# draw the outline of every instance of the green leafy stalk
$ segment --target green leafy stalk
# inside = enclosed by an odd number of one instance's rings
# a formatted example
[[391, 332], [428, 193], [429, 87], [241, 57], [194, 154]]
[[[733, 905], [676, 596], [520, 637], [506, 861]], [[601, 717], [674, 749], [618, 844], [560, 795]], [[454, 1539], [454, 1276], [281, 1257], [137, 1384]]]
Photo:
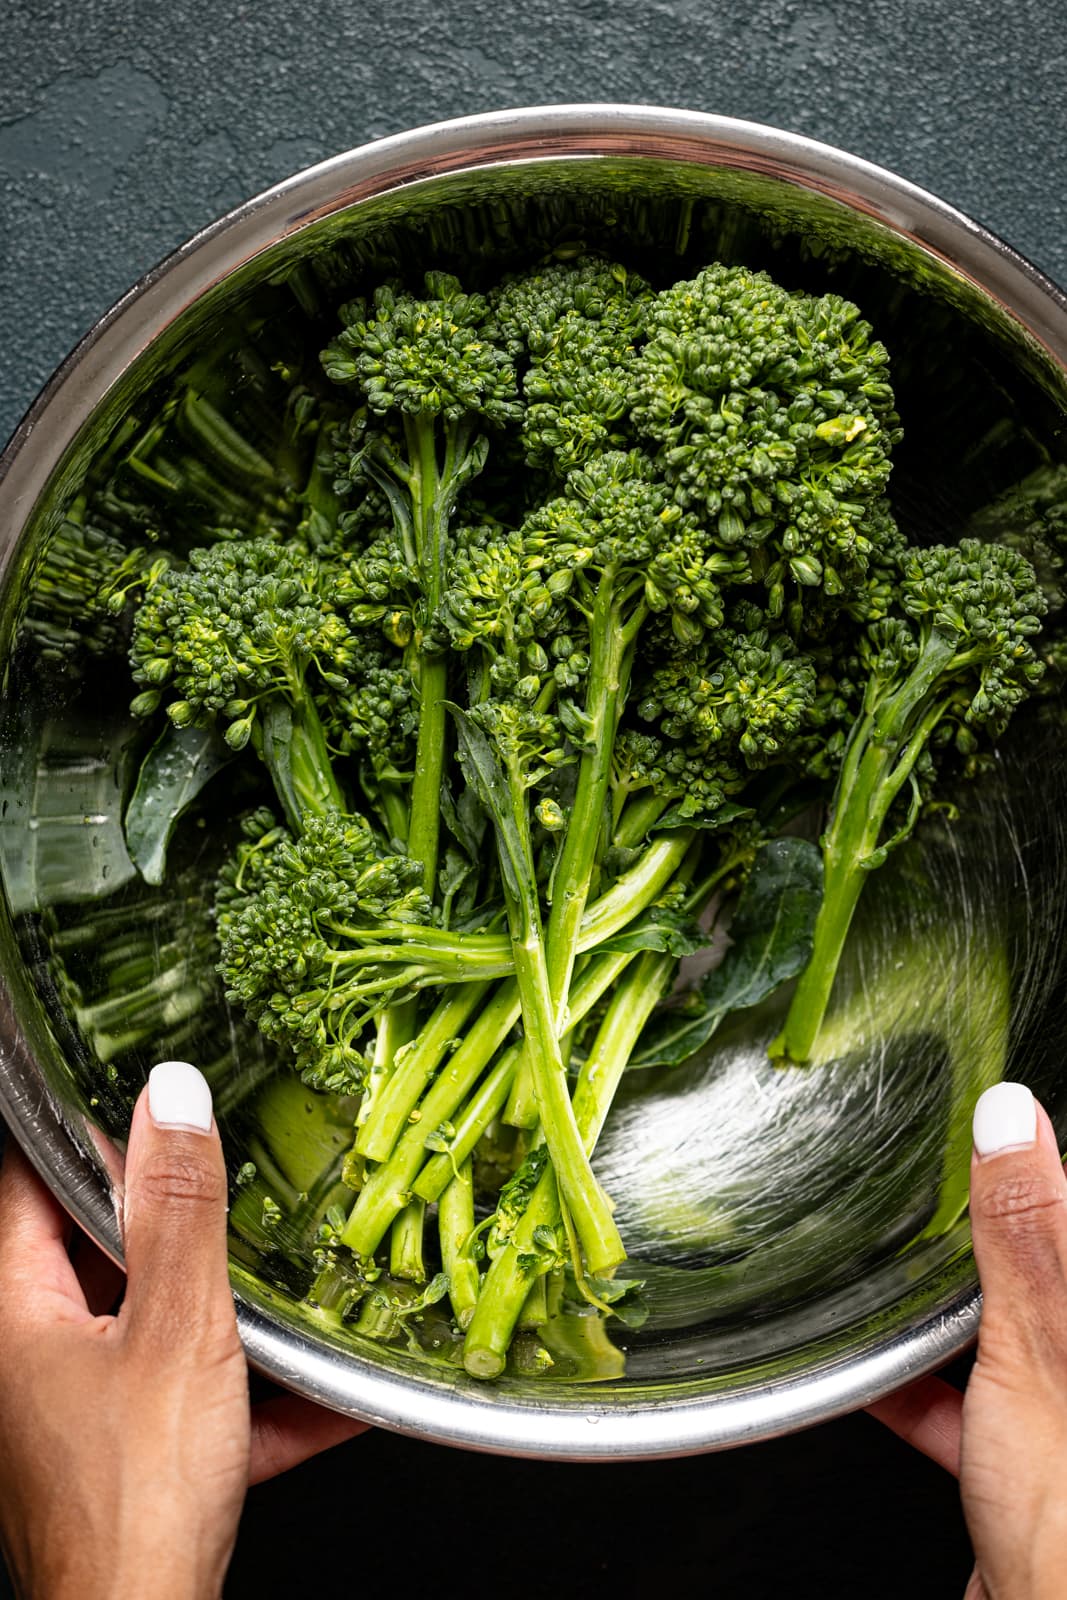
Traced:
[[372, 426], [352, 462], [357, 476], [365, 472], [384, 490], [393, 515], [398, 543], [410, 570], [419, 692], [419, 722], [407, 837], [409, 855], [423, 864], [425, 888], [433, 896], [436, 884], [446, 729], [447, 659], [431, 632], [440, 608], [450, 545], [450, 525], [461, 489], [484, 467], [488, 446], [482, 427], [518, 419], [515, 373], [507, 353], [495, 345], [487, 325], [489, 307], [481, 297], [464, 294], [456, 278], [433, 271], [425, 276], [425, 299], [382, 286], [371, 302], [356, 300], [342, 309], [343, 331], [322, 355], [326, 372], [335, 382], [359, 384], [377, 426]]
[[516, 1325], [519, 1330], [538, 1330], [547, 1322], [549, 1315], [546, 1279], [547, 1273], [542, 1273], [533, 1280], [526, 1297]]
[[563, 1197], [572, 1215], [591, 1272], [607, 1277], [625, 1257], [625, 1250], [612, 1218], [610, 1205], [593, 1174], [575, 1121], [560, 1044], [558, 1003], [551, 989], [530, 838], [525, 778], [514, 761], [506, 777], [485, 734], [467, 714], [456, 708], [460, 759], [464, 772], [494, 822], [527, 1048], [532, 1064], [540, 1117]]
[[673, 955], [646, 950], [635, 962], [623, 981], [618, 985], [580, 1071], [574, 1095], [575, 1114], [586, 1149], [592, 1151], [600, 1135], [618, 1087], [640, 1035], [653, 1011], [669, 990], [677, 970], [677, 961]]
[[480, 1140], [503, 1109], [514, 1079], [521, 1050], [521, 1044], [513, 1044], [505, 1050], [452, 1121], [453, 1132], [449, 1138], [447, 1150], [432, 1156], [426, 1163], [413, 1185], [413, 1192], [429, 1202], [439, 1199], [454, 1175], [455, 1166], [471, 1155]]
[[[517, 1043], [504, 1052], [463, 1108], [453, 1119], [454, 1133], [449, 1143], [448, 1153], [433, 1156], [426, 1164], [413, 1186], [414, 1192], [429, 1201], [437, 1200], [452, 1175], [452, 1162], [460, 1162], [469, 1155], [503, 1108], [513, 1086], [523, 1048]], [[572, 985], [568, 1009], [568, 1032], [563, 1035], [563, 1047], [573, 1032], [634, 959], [633, 953], [623, 952], [594, 957]]]
[[470, 1243], [475, 1230], [472, 1165], [469, 1157], [459, 1165], [457, 1173], [446, 1186], [440, 1197], [438, 1219], [442, 1264], [449, 1281], [449, 1296], [459, 1329], [465, 1329], [473, 1317], [479, 1294], [481, 1278], [476, 1261], [470, 1252]]
[[[645, 1023], [670, 986], [676, 970], [676, 958], [656, 952], [644, 952], [616, 988], [580, 1075], [574, 1098], [574, 1111], [585, 1151], [592, 1153], [619, 1083]], [[530, 1288], [529, 1261], [537, 1229], [558, 1227], [562, 1218], [558, 1192], [549, 1167], [537, 1185], [526, 1211], [485, 1277], [482, 1294], [464, 1344], [464, 1364], [473, 1377], [492, 1378], [503, 1372], [507, 1350]]]
[[[771, 1052], [801, 1065], [810, 1060], [827, 1009], [845, 942], [868, 874], [912, 831], [923, 803], [920, 763], [936, 730], [949, 718], [960, 723], [963, 748], [974, 748], [976, 730], [1002, 731], [1016, 705], [1035, 687], [1043, 671], [1030, 642], [1046, 606], [1031, 565], [1008, 548], [964, 540], [958, 545], [905, 552], [900, 603], [915, 627], [899, 622], [873, 625], [865, 651], [870, 670], [863, 710], [850, 736], [831, 806], [831, 821], [824, 839], [824, 897], [817, 921], [812, 959], [798, 983], [783, 1030]], [[885, 839], [888, 819], [907, 785], [912, 800], [894, 834]]]
[[532, 1263], [539, 1259], [535, 1236], [542, 1229], [554, 1232], [559, 1228], [561, 1215], [556, 1173], [551, 1165], [546, 1165], [512, 1234], [484, 1277], [477, 1305], [464, 1342], [464, 1367], [473, 1377], [493, 1380], [504, 1371], [510, 1342], [532, 1284]]
[[612, 766], [616, 732], [626, 693], [629, 649], [640, 622], [642, 610], [627, 621], [617, 589], [615, 570], [609, 566], [600, 577], [590, 623], [590, 670], [585, 705], [584, 747], [579, 766], [576, 793], [552, 887], [552, 902], [546, 937], [549, 986], [557, 1013], [567, 995], [599, 847]]
[[[621, 603], [616, 591], [616, 571], [609, 566], [600, 577], [590, 623], [590, 666], [584, 713], [583, 742], [575, 794], [552, 887], [552, 900], [546, 937], [546, 959], [550, 991], [557, 1014], [557, 1033], [564, 1024], [558, 1010], [566, 999], [579, 946], [579, 933], [601, 847], [601, 833], [611, 775], [616, 733], [625, 697], [629, 650], [641, 613], [625, 629]], [[537, 1068], [531, 1050], [526, 1051], [504, 1116], [512, 1126], [532, 1128], [538, 1120]]]
[[[449, 545], [449, 530], [457, 496], [464, 483], [480, 468], [485, 456], [485, 440], [473, 441], [468, 421], [442, 421], [432, 409], [403, 415], [410, 467], [401, 477], [410, 495], [410, 525], [425, 616], [433, 619], [441, 604], [444, 566]], [[448, 667], [446, 656], [423, 639], [417, 652], [419, 717], [414, 774], [410, 795], [407, 837], [408, 854], [423, 864], [425, 886], [432, 895], [436, 883], [440, 836], [440, 798], [446, 753]], [[443, 461], [439, 460], [439, 436], [443, 434]]]
[[424, 1283], [427, 1278], [423, 1256], [425, 1205], [421, 1200], [412, 1200], [401, 1212], [394, 1222], [390, 1233], [390, 1259], [389, 1270], [392, 1277], [416, 1283]]
[[400, 1137], [389, 1159], [369, 1174], [343, 1230], [343, 1242], [363, 1260], [370, 1260], [397, 1213], [408, 1203], [411, 1187], [425, 1160], [425, 1136], [451, 1119], [477, 1084], [487, 1064], [517, 1022], [521, 1009], [517, 984], [512, 980], [502, 985], [471, 1026], [461, 1046], [451, 1056], [421, 1102], [419, 1123], [409, 1125]]
[[462, 1030], [487, 993], [488, 983], [463, 984], [443, 999], [415, 1040], [393, 1050], [393, 1069], [387, 1081], [378, 1089], [373, 1105], [361, 1124], [355, 1145], [357, 1152], [378, 1163], [387, 1160], [426, 1086], [433, 1076], [449, 1048], [459, 1041]]

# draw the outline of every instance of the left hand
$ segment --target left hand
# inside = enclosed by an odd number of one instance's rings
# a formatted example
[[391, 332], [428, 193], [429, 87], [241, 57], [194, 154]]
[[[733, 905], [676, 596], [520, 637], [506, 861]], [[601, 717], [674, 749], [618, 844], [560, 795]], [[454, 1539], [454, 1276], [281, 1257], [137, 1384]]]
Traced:
[[0, 1486], [0, 1537], [22, 1595], [50, 1600], [116, 1600], [151, 1593], [158, 1600], [205, 1600], [220, 1593], [246, 1489], [363, 1430], [365, 1425], [285, 1394], [249, 1407], [248, 1380], [227, 1274], [225, 1169], [207, 1083], [188, 1063], [168, 1063], [157, 1069], [135, 1108], [127, 1156], [124, 1206], [126, 1292], [115, 1312], [123, 1276], [79, 1235], [72, 1246], [72, 1224], [10, 1138], [0, 1176]]

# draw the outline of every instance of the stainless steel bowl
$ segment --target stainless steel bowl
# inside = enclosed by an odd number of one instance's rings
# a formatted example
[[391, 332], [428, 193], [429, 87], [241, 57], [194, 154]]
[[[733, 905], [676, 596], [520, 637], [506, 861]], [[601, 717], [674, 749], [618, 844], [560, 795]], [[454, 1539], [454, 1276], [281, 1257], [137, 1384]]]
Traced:
[[[85, 653], [53, 651], [40, 669], [39, 570], [63, 514], [128, 419], [150, 421], [194, 360], [224, 374], [239, 405], [242, 329], [291, 329], [309, 283], [323, 304], [353, 277], [395, 259], [407, 265], [511, 260], [521, 230], [635, 250], [660, 279], [718, 256], [763, 266], [795, 286], [827, 285], [858, 300], [892, 350], [907, 437], [896, 474], [897, 511], [915, 537], [965, 532], [1015, 485], [1043, 472], [1056, 496], [1067, 394], [1067, 300], [1031, 266], [974, 222], [895, 176], [819, 143], [753, 124], [659, 108], [580, 104], [477, 116], [382, 140], [305, 171], [231, 213], [155, 269], [99, 323], [47, 385], [0, 461], [0, 658], [6, 664], [0, 750], [0, 847], [6, 896], [0, 924], [0, 1107], [29, 1156], [80, 1224], [119, 1260], [113, 1195], [120, 1179], [122, 1118], [157, 1042], [111, 1039], [70, 952], [80, 899], [110, 888], [133, 921], [151, 914], [136, 893], [117, 829], [128, 728], [104, 682], [85, 685]], [[1059, 827], [1067, 785], [1057, 751], [1032, 731], [1006, 743], [989, 797], [968, 819], [917, 847], [938, 888], [936, 903], [909, 901], [908, 860], [876, 891], [859, 939], [839, 1059], [806, 1074], [775, 1074], [764, 1061], [774, 1017], [746, 1019], [685, 1073], [626, 1093], [610, 1127], [600, 1166], [654, 1289], [653, 1329], [625, 1340], [625, 1374], [597, 1382], [510, 1377], [487, 1387], [451, 1367], [316, 1321], [280, 1251], [235, 1238], [233, 1281], [249, 1359], [285, 1386], [404, 1433], [491, 1451], [573, 1460], [667, 1456], [754, 1440], [828, 1418], [869, 1401], [959, 1352], [974, 1334], [980, 1307], [964, 1219], [967, 1093], [986, 1072], [1026, 1076], [1067, 1126], [1060, 960], [1065, 852]], [[259, 1057], [247, 1048], [219, 1099], [234, 1167], [255, 1143]], [[172, 1019], [193, 1060], [218, 1055], [217, 1002], [209, 996], [199, 1013]]]

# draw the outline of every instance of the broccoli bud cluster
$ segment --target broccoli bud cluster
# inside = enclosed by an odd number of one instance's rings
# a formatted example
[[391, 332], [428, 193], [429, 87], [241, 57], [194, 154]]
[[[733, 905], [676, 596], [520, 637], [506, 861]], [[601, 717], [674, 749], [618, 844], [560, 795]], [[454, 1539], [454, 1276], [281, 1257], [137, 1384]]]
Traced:
[[491, 312], [484, 297], [463, 293], [456, 277], [438, 271], [426, 274], [424, 299], [385, 285], [376, 290], [370, 303], [356, 299], [341, 309], [344, 329], [323, 356], [326, 374], [336, 382], [358, 384], [370, 409], [378, 414], [431, 412], [452, 420], [474, 413], [500, 425], [520, 417], [514, 370], [506, 352], [494, 343], [486, 326]]
[[334, 603], [340, 575], [333, 563], [296, 544], [268, 538], [226, 540], [191, 551], [187, 567], [167, 566], [154, 570], [136, 614], [130, 652], [133, 680], [148, 687], [136, 703], [138, 714], [149, 715], [169, 693], [168, 716], [179, 727], [215, 716], [228, 723], [227, 740], [241, 749], [251, 734], [258, 701], [272, 689], [298, 699], [309, 668], [332, 690], [346, 687], [355, 661], [355, 637]]

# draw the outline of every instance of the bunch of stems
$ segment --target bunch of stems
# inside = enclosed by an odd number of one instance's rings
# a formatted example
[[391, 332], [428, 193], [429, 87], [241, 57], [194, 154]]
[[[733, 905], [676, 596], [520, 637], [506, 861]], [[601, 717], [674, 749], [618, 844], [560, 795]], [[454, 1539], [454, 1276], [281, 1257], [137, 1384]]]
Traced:
[[[451, 988], [442, 996], [414, 1039], [377, 1078], [359, 1125], [354, 1149], [365, 1164], [365, 1176], [341, 1239], [366, 1264], [388, 1239], [390, 1270], [422, 1280], [428, 1275], [413, 1241], [422, 1234], [427, 1206], [437, 1205], [439, 1249], [458, 1326], [465, 1331], [464, 1362], [479, 1378], [499, 1375], [515, 1328], [535, 1326], [548, 1315], [544, 1278], [556, 1264], [536, 1247], [538, 1229], [562, 1230], [577, 1286], [596, 1302], [587, 1280], [608, 1276], [623, 1258], [590, 1261], [578, 1238], [553, 1162], [547, 1163], [520, 1221], [482, 1272], [476, 1258], [471, 1162], [479, 1143], [502, 1124], [516, 1128], [518, 1156], [544, 1140], [540, 1119], [526, 1110], [523, 1078], [528, 1072], [530, 1042], [515, 1030], [523, 1017], [520, 984], [515, 976], [501, 983], [476, 982]], [[687, 885], [687, 911], [696, 913], [714, 892], [717, 870], [697, 881], [702, 855], [701, 839], [690, 829], [664, 832], [646, 850], [637, 866], [586, 908], [576, 932], [570, 983], [556, 1023], [559, 1058], [565, 1062], [579, 1041], [586, 1053], [568, 1100], [585, 1156], [591, 1155], [634, 1047], [651, 1012], [671, 988], [677, 969], [677, 957], [652, 950], [600, 952], [596, 946], [627, 927], [673, 884]], [[648, 830], [652, 807], [635, 800], [619, 821], [613, 842], [623, 844]], [[457, 1243], [460, 1218], [470, 1223], [465, 1243]], [[397, 1229], [408, 1243], [405, 1250], [396, 1246]]]

